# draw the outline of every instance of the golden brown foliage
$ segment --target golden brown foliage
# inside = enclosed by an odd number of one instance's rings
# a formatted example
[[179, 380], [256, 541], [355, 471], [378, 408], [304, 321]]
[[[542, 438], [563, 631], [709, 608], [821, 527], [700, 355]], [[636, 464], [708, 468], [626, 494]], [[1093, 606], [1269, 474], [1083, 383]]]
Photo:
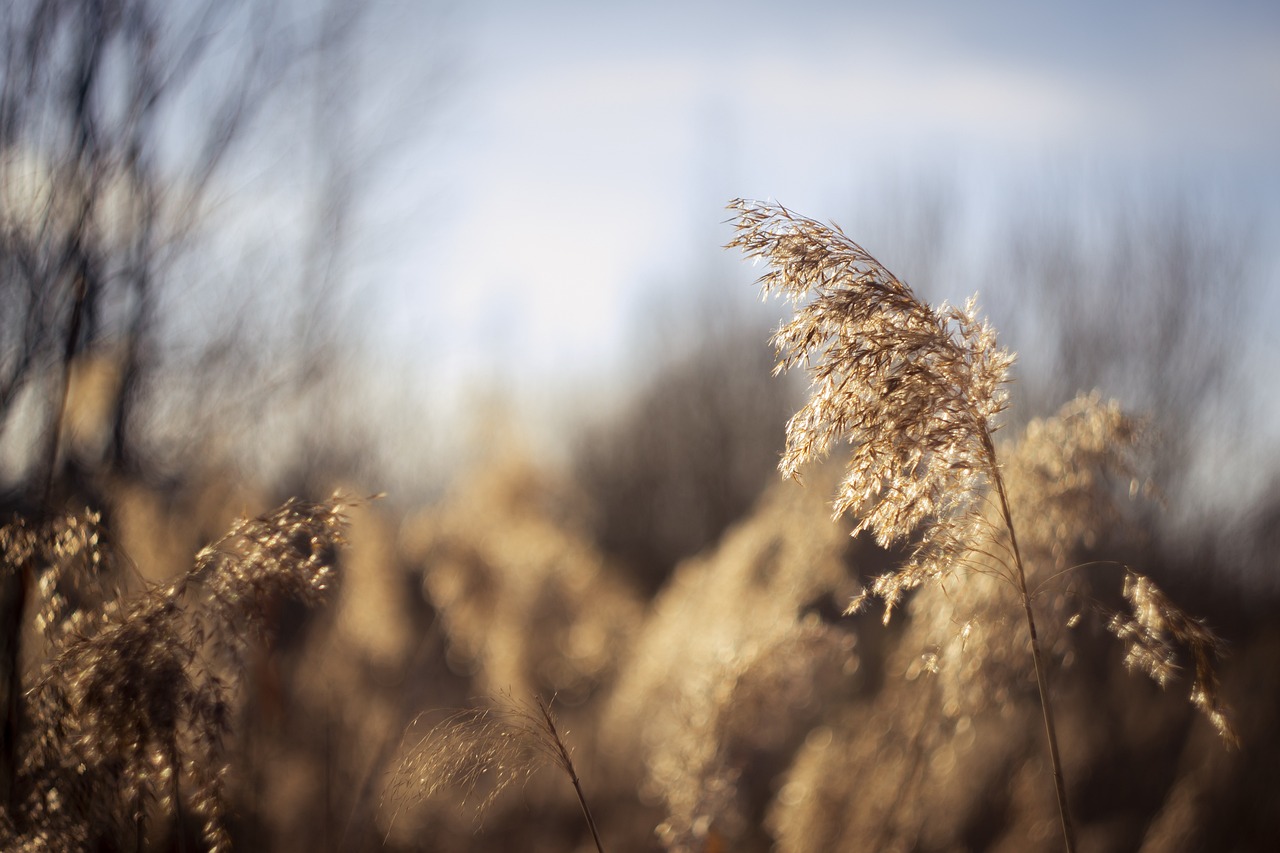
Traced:
[[410, 725], [386, 794], [392, 812], [388, 818], [388, 837], [395, 828], [396, 816], [426, 799], [446, 793], [461, 797], [461, 804], [472, 807], [478, 825], [486, 811], [510, 785], [528, 780], [538, 769], [549, 765], [563, 772], [571, 782], [598, 851], [601, 842], [568, 746], [561, 736], [550, 704], [539, 698], [533, 703], [519, 701], [508, 695], [500, 697], [491, 707], [457, 712], [431, 728], [411, 743], [409, 734], [421, 724], [421, 716]]
[[656, 602], [624, 665], [624, 674], [613, 694], [603, 726], [606, 742], [615, 754], [634, 757], [633, 773], [644, 774], [646, 793], [663, 801], [667, 817], [657, 832], [668, 850], [699, 850], [716, 837], [723, 843], [743, 845], [757, 831], [760, 772], [771, 765], [778, 771], [826, 701], [852, 688], [849, 676], [858, 668], [851, 635], [817, 615], [820, 604], [835, 612], [833, 598], [849, 589], [841, 553], [848, 542], [846, 528], [826, 521], [814, 493], [786, 482], [770, 488], [751, 517], [731, 529], [717, 550], [683, 563]]
[[624, 641], [640, 619], [640, 603], [581, 532], [568, 525], [565, 508], [573, 500], [525, 460], [509, 459], [470, 474], [445, 508], [425, 512], [407, 523], [404, 538], [411, 562], [422, 567], [424, 593], [438, 610], [449, 641], [451, 663], [460, 670], [474, 672], [483, 690], [491, 696], [558, 694], [577, 701], [591, 694], [610, 678]]
[[[292, 499], [272, 513], [238, 521], [226, 535], [197, 554], [193, 568], [173, 582], [154, 587], [117, 608], [85, 611], [73, 620], [54, 584], [40, 584], [46, 600], [41, 609], [41, 624], [76, 625], [53, 636], [56, 655], [42, 669], [25, 702], [27, 723], [16, 787], [17, 808], [7, 816], [4, 843], [14, 847], [73, 849], [99, 847], [104, 839], [136, 838], [141, 847], [152, 812], [181, 817], [184, 805], [204, 817], [204, 838], [211, 850], [224, 849], [229, 841], [224, 823], [227, 746], [238, 686], [247, 668], [244, 652], [267, 624], [265, 609], [284, 597], [316, 604], [332, 586], [344, 525], [343, 502], [337, 497], [319, 505]], [[95, 565], [103, 561], [91, 513], [86, 521], [59, 520], [48, 529], [54, 546], [42, 550], [59, 561], [59, 569], [40, 572], [40, 577], [68, 577], [82, 555]], [[15, 523], [4, 534], [6, 560], [42, 551], [22, 548], [25, 527]]]
[[907, 562], [896, 572], [877, 579], [870, 593], [885, 600], [885, 621], [906, 591], [953, 573], [959, 558], [984, 524], [980, 501], [992, 467], [988, 440], [1007, 401], [1004, 386], [1013, 356], [997, 346], [994, 331], [977, 318], [972, 300], [963, 307], [930, 308], [870, 254], [839, 231], [783, 208], [735, 200], [737, 236], [729, 245], [771, 264], [759, 281], [766, 294], [782, 294], [795, 306], [794, 317], [773, 336], [780, 356], [778, 372], [802, 365], [811, 376], [809, 402], [787, 423], [787, 447], [779, 467], [785, 476], [796, 476], [803, 464], [825, 457], [838, 441], [849, 444], [850, 454], [834, 505], [836, 515], [850, 514], [856, 521], [855, 533], [870, 530], [882, 546], [890, 547], [922, 531]]
[[[905, 591], [961, 573], [995, 574], [1023, 592], [1035, 656], [1039, 656], [1030, 606], [1039, 587], [1029, 587], [1025, 562], [1065, 572], [1065, 554], [1095, 537], [1098, 520], [1106, 518], [1114, 478], [1125, 477], [1137, 484], [1130, 454], [1140, 428], [1115, 405], [1087, 395], [1068, 403], [1056, 418], [1029, 424], [1023, 451], [1008, 468], [998, 459], [992, 437], [1008, 399], [1004, 388], [1014, 356], [997, 345], [994, 330], [975, 316], [972, 299], [964, 308], [932, 308], [843, 232], [774, 205], [737, 200], [736, 238], [728, 245], [767, 260], [771, 268], [758, 280], [766, 294], [782, 293], [796, 306], [794, 318], [774, 335], [782, 371], [802, 364], [812, 377], [810, 399], [788, 424], [788, 444], [779, 469], [792, 477], [803, 464], [826, 456], [836, 441], [850, 445], [850, 459], [833, 507], [837, 516], [851, 512], [858, 520], [854, 533], [869, 529], [883, 547], [914, 539], [910, 557], [900, 569], [876, 579], [868, 594], [886, 601], [885, 621]], [[1233, 739], [1212, 667], [1223, 646], [1208, 628], [1179, 610], [1148, 579], [1126, 569], [1125, 594], [1136, 615], [1112, 619], [1111, 630], [1129, 643], [1129, 663], [1163, 683], [1173, 670], [1173, 640], [1187, 648], [1196, 663], [1191, 697], [1227, 741]], [[1012, 477], [1027, 481], [1022, 492], [1005, 486]], [[865, 600], [865, 594], [850, 605], [855, 612]]]
[[[1046, 660], [1033, 605], [1038, 590], [1017, 533], [1018, 495], [1010, 489], [993, 440], [998, 416], [1008, 403], [1004, 387], [1014, 357], [997, 346], [994, 331], [975, 317], [972, 299], [963, 309], [927, 306], [911, 289], [842, 232], [775, 205], [736, 200], [736, 235], [729, 245], [768, 262], [769, 268], [758, 280], [766, 294], [781, 293], [794, 304], [794, 318], [775, 334], [779, 371], [802, 365], [810, 375], [810, 400], [787, 424], [787, 449], [779, 468], [792, 477], [801, 465], [826, 456], [837, 441], [850, 445], [846, 473], [833, 504], [836, 516], [852, 513], [857, 519], [856, 533], [869, 529], [883, 547], [910, 541], [911, 553], [900, 569], [881, 576], [848, 609], [855, 613], [870, 594], [885, 601], [885, 622], [905, 592], [929, 582], [941, 586], [951, 577], [988, 575], [1005, 580], [1020, 595], [1057, 795], [1063, 841], [1069, 853], [1076, 844], [1050, 694]], [[1077, 452], [1034, 459], [1056, 483], [1029, 492], [1029, 501], [1041, 502], [1053, 533], [1046, 548], [1049, 566], [1060, 562], [1064, 543], [1087, 537], [1097, 482], [1125, 465], [1134, 429], [1117, 409], [1090, 398], [1069, 405], [1057, 423], [1064, 424], [1075, 414], [1079, 432], [1065, 449]], [[1203, 625], [1185, 616], [1144, 578], [1126, 583], [1126, 594], [1138, 613], [1135, 619], [1114, 618], [1111, 630], [1130, 642], [1130, 660], [1160, 679], [1171, 665], [1169, 637], [1189, 647], [1197, 665], [1191, 697], [1226, 739], [1232, 738], [1211, 667], [1220, 643]], [[963, 646], [970, 638], [975, 617], [970, 616], [959, 630]], [[930, 652], [928, 668], [936, 668], [938, 655]], [[993, 591], [982, 591], [980, 610]]]
[[1185, 650], [1194, 662], [1190, 700], [1210, 721], [1226, 742], [1235, 743], [1237, 738], [1229, 718], [1229, 711], [1220, 691], [1217, 662], [1225, 650], [1221, 641], [1202, 621], [1190, 617], [1176, 606], [1149, 578], [1130, 571], [1125, 575], [1124, 596], [1132, 607], [1132, 614], [1115, 614], [1108, 626], [1126, 645], [1125, 666], [1144, 671], [1164, 687], [1178, 669], [1178, 648]]

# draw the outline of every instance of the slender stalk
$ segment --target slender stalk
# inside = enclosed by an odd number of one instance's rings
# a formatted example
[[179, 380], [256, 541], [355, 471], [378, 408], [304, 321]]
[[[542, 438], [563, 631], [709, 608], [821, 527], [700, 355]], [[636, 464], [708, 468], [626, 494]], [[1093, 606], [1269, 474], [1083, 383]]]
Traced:
[[559, 735], [548, 705], [539, 698], [538, 705], [548, 731], [558, 751], [559, 762], [570, 778], [574, 788], [585, 819], [592, 835], [598, 853], [604, 853], [598, 830], [567, 748]]
[[1059, 809], [1065, 849], [1069, 853], [1074, 853], [1075, 845], [1074, 830], [1070, 814], [1055, 725], [1049, 693], [1046, 665], [1042, 655], [1023, 563], [1004, 484], [989, 431], [983, 430], [981, 438], [990, 463], [990, 471], [999, 497], [1002, 516], [1009, 534], [1016, 570], [1018, 586], [1026, 618], [1046, 735], [1049, 747]]
[[[33, 567], [25, 560], [14, 577], [14, 598], [8, 623], [4, 629], [6, 634], [4, 646], [8, 664], [6, 704], [3, 723], [3, 741], [0, 745], [0, 799], [13, 813], [17, 806], [18, 745], [24, 725], [22, 701], [22, 682], [23, 628], [27, 605], [33, 583]], [[60, 393], [45, 448], [42, 470], [43, 480], [36, 513], [38, 530], [52, 514], [51, 501], [56, 474], [58, 453], [64, 432], [74, 357], [83, 322], [88, 287], [86, 274], [81, 269], [76, 278], [75, 299], [63, 351]]]

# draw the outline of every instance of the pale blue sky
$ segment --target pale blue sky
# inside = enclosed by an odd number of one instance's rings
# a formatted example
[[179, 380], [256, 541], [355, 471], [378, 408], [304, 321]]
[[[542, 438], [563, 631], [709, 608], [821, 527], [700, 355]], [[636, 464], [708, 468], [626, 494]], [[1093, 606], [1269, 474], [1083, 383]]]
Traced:
[[388, 199], [415, 237], [398, 253], [376, 259], [389, 340], [422, 341], [433, 362], [451, 371], [511, 369], [529, 378], [616, 358], [628, 318], [647, 287], [697, 276], [727, 237], [722, 206], [733, 195], [774, 198], [817, 217], [844, 220], [854, 199], [871, 187], [944, 179], [966, 194], [1076, 184], [1075, 173], [1104, 185], [1110, 174], [1184, 183], [1275, 218], [1280, 165], [1280, 4], [1270, 2], [878, 3], [657, 2], [617, 4], [571, 0], [535, 3], [471, 0], [442, 16], [392, 4], [373, 28], [380, 41], [370, 74], [383, 62], [406, 78], [438, 45], [418, 27], [445, 31], [453, 57], [444, 92], [415, 155], [398, 159]]
[[[354, 360], [353, 380], [369, 393], [353, 406], [387, 433], [378, 448], [407, 482], [384, 485], [401, 490], [466, 456], [475, 422], [494, 385], [531, 440], [568, 435], [563, 420], [605, 413], [652, 342], [635, 331], [655, 302], [672, 303], [710, 280], [741, 307], [756, 303], [755, 268], [720, 248], [731, 236], [724, 206], [734, 196], [774, 199], [815, 218], [835, 220], [932, 300], [960, 301], [975, 291], [1023, 366], [1033, 363], [1044, 331], [1017, 314], [1020, 281], [1008, 275], [1010, 224], [1062, 215], [1098, 229], [1127, 204], [1158, 205], [1172, 197], [1209, 210], [1217, 226], [1252, 231], [1256, 260], [1248, 316], [1238, 329], [1251, 447], [1220, 437], [1212, 465], [1234, 464], [1233, 500], [1261, 487], [1280, 446], [1274, 374], [1280, 359], [1280, 154], [1280, 2], [919, 2], [858, 3], [656, 0], [647, 3], [375, 0], [340, 77], [353, 94], [336, 114], [360, 159], [361, 201], [342, 265], [349, 287], [340, 326], [371, 346]], [[311, 256], [287, 251], [312, 219], [323, 183], [305, 149], [309, 102], [286, 90], [247, 171], [234, 172], [215, 228], [260, 248], [244, 262], [254, 296], [296, 305], [298, 272], [282, 271], [280, 294], [260, 284], [278, 277], [259, 262]], [[239, 304], [201, 283], [198, 268], [178, 302], [199, 307], [189, 321], [202, 327], [209, 311]], [[929, 253], [934, 200], [953, 231], [942, 267]], [[759, 310], [776, 323], [783, 309], [776, 304]]]

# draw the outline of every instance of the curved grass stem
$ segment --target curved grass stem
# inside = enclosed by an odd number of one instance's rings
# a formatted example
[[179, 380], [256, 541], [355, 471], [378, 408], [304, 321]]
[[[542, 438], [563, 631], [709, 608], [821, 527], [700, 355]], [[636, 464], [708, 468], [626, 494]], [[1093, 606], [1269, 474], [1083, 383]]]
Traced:
[[595, 821], [589, 806], [568, 749], [560, 736], [548, 704], [539, 697], [537, 703], [547, 731], [557, 751], [557, 761], [570, 778], [586, 822], [591, 833], [598, 853], [605, 853], [602, 844]]
[[1015, 565], [1018, 588], [1025, 613], [1045, 730], [1049, 748], [1066, 853], [1075, 853], [1075, 839], [1049, 691], [1047, 669], [1041, 650], [1027, 580], [1006, 491], [989, 431], [984, 431], [981, 438], [989, 458], [991, 475], [999, 497], [1000, 510], [1008, 532]]

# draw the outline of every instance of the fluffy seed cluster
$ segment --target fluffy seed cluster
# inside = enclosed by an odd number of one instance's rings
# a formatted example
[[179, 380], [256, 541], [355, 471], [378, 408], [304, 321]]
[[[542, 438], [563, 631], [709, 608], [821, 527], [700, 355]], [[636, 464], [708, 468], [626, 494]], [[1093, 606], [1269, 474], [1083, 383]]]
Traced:
[[1191, 658], [1193, 668], [1190, 701], [1207, 717], [1224, 740], [1235, 745], [1239, 741], [1229, 718], [1229, 710], [1221, 693], [1215, 665], [1225, 650], [1223, 642], [1202, 622], [1189, 616], [1172, 602], [1151, 579], [1131, 571], [1126, 573], [1123, 593], [1132, 608], [1132, 614], [1115, 614], [1107, 627], [1126, 644], [1125, 664], [1132, 670], [1142, 670], [1163, 687], [1179, 670], [1179, 650]]
[[336, 497], [322, 504], [291, 500], [270, 514], [237, 522], [225, 537], [198, 553], [193, 568], [174, 582], [155, 587], [120, 606], [82, 609], [76, 619], [59, 586], [80, 573], [76, 561], [103, 562], [95, 518], [58, 524], [26, 538], [50, 545], [24, 548], [23, 526], [11, 524], [4, 532], [4, 557], [12, 568], [21, 557], [57, 557], [58, 570], [35, 568], [41, 580], [41, 624], [63, 626], [49, 635], [54, 654], [25, 698], [26, 734], [12, 800], [18, 805], [0, 828], [0, 842], [8, 849], [42, 849], [48, 846], [95, 850], [109, 839], [134, 839], [141, 849], [155, 813], [181, 816], [186, 807], [203, 817], [205, 841], [211, 851], [225, 849], [230, 843], [224, 824], [227, 748], [237, 687], [246, 672], [245, 652], [253, 638], [269, 626], [270, 603], [284, 596], [315, 604], [331, 586], [345, 526], [343, 501]]
[[[976, 317], [972, 299], [962, 309], [943, 305], [935, 310], [845, 233], [774, 204], [736, 200], [736, 237], [728, 244], [770, 265], [759, 281], [766, 295], [781, 294], [794, 304], [794, 316], [774, 336], [781, 372], [801, 365], [811, 378], [810, 400], [787, 424], [787, 446], [779, 469], [793, 478], [803, 464], [826, 457], [835, 443], [846, 442], [851, 450], [834, 506], [836, 516], [849, 513], [885, 547], [909, 540], [912, 552], [902, 568], [879, 577], [848, 609], [858, 610], [870, 596], [885, 601], [885, 622], [906, 591], [961, 572], [1001, 576], [1022, 592], [1039, 670], [1031, 603], [1036, 594], [1026, 579], [1036, 573], [1023, 562], [1030, 554], [1056, 575], [1070, 571], [1066, 555], [1095, 539], [1094, 521], [1108, 508], [1110, 481], [1121, 475], [1138, 484], [1130, 454], [1140, 428], [1115, 406], [1085, 395], [1066, 405], [1056, 418], [1029, 425], [1024, 453], [1016, 453], [1005, 478], [992, 438], [1008, 399], [1004, 388], [1014, 356], [997, 345], [994, 330]], [[1176, 607], [1148, 578], [1126, 569], [1124, 592], [1133, 614], [1112, 617], [1110, 630], [1127, 643], [1129, 667], [1144, 670], [1163, 685], [1175, 671], [1179, 649], [1193, 660], [1191, 699], [1227, 741], [1235, 739], [1214, 671], [1223, 644], [1208, 628]], [[1031, 552], [1018, 547], [1013, 518], [1026, 533]], [[1011, 502], [1005, 484], [1020, 481], [1028, 487]]]
[[793, 478], [804, 464], [826, 457], [837, 442], [847, 442], [851, 452], [833, 508], [837, 516], [847, 513], [857, 519], [855, 533], [868, 529], [885, 548], [918, 535], [911, 557], [899, 571], [878, 579], [869, 593], [885, 601], [885, 621], [906, 591], [947, 574], [984, 523], [981, 501], [994, 460], [990, 437], [1008, 400], [1004, 388], [1014, 356], [997, 345], [994, 329], [977, 318], [973, 299], [961, 307], [931, 307], [838, 227], [825, 225], [777, 205], [738, 200], [729, 206], [738, 213], [735, 238], [728, 244], [770, 264], [759, 280], [765, 295], [780, 294], [796, 305], [793, 318], [772, 339], [780, 357], [775, 373], [802, 366], [811, 378], [810, 400], [787, 423], [787, 444], [779, 470]]
[[36, 629], [50, 647], [57, 648], [70, 637], [92, 630], [94, 621], [113, 609], [102, 601], [109, 595], [103, 587], [103, 579], [110, 574], [111, 554], [104, 542], [105, 536], [100, 513], [87, 509], [81, 512], [59, 515], [40, 525], [20, 516], [0, 527], [0, 556], [5, 571], [30, 573], [36, 605], [33, 618]]

